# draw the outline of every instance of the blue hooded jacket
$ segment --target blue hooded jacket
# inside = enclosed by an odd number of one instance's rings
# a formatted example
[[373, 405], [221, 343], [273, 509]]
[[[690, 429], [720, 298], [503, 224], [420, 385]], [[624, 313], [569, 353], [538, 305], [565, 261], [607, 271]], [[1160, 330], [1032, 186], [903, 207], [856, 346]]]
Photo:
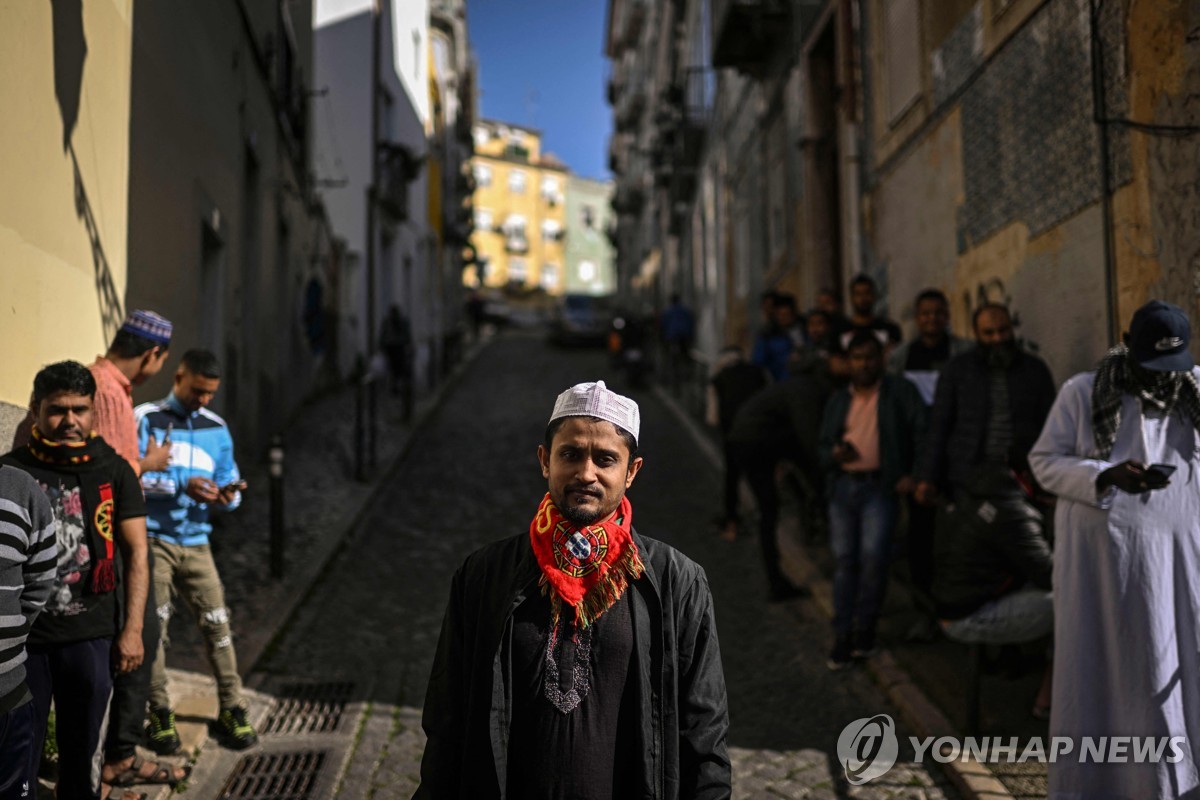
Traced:
[[[222, 417], [205, 408], [188, 412], [172, 392], [163, 400], [142, 404], [135, 409], [138, 431], [139, 452], [144, 457], [151, 435], [161, 444], [170, 429], [171, 462], [167, 470], [143, 473], [141, 480], [146, 499], [148, 535], [174, 544], [191, 547], [207, 544], [212, 527], [209, 518], [210, 504], [197, 501], [186, 494], [187, 484], [192, 477], [205, 477], [223, 487], [240, 480], [240, 472], [234, 458], [233, 440]], [[241, 504], [240, 491], [223, 510], [232, 510]]]

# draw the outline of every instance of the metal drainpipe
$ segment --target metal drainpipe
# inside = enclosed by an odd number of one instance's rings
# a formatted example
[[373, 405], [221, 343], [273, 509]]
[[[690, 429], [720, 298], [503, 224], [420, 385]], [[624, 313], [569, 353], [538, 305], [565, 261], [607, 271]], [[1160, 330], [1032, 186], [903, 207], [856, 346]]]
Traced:
[[1098, 29], [1098, 9], [1097, 0], [1089, 0], [1094, 114], [1094, 120], [1098, 126], [1100, 158], [1101, 202], [1103, 237], [1108, 343], [1110, 347], [1116, 343], [1119, 333], [1116, 304], [1116, 267], [1113, 240], [1114, 233], [1112, 203], [1110, 188], [1110, 151], [1105, 90], [1106, 79], [1101, 41]]

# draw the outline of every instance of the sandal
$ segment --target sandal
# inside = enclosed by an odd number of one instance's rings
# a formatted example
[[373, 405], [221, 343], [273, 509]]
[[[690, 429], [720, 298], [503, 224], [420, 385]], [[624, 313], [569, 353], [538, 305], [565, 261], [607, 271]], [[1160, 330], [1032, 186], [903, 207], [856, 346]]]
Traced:
[[[191, 768], [187, 766], [177, 768], [183, 770], [183, 776], [175, 777], [175, 771], [176, 767], [168, 762], [164, 763], [144, 760], [140, 755], [135, 755], [132, 764], [128, 768], [115, 775], [110, 784], [115, 787], [120, 787], [144, 784], [164, 784], [173, 787], [190, 776]], [[145, 766], [151, 766], [153, 771], [147, 775], [142, 771]]]
[[107, 793], [102, 795], [103, 800], [147, 800], [148, 796], [146, 793], [128, 791], [122, 787], [113, 785], [109, 789]]

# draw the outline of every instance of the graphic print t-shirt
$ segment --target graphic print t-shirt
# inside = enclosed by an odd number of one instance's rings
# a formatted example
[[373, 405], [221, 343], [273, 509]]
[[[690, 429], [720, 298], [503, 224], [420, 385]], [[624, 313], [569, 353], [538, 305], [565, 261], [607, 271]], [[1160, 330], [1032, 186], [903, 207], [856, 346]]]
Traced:
[[[105, 552], [93, 553], [89, 540], [87, 515], [78, 478], [74, 475], [39, 471], [33, 475], [47, 496], [54, 514], [58, 552], [56, 579], [51, 596], [32, 628], [28, 641], [32, 644], [60, 644], [114, 636], [117, 630], [118, 593], [125, 590], [121, 583], [113, 592], [95, 593], [90, 591], [93, 569], [97, 561], [105, 557]], [[114, 525], [122, 520], [145, 515], [145, 506], [137, 480], [127, 462], [114, 460], [114, 471], [113, 492], [116, 510]], [[114, 558], [120, 560], [119, 548], [114, 538]]]

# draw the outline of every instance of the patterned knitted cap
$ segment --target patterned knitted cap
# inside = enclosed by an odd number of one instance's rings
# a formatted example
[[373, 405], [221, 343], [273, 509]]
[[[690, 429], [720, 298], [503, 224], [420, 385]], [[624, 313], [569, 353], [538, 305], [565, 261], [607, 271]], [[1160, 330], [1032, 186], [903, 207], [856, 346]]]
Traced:
[[163, 317], [151, 311], [143, 310], [133, 310], [121, 326], [121, 330], [164, 346], [170, 343], [173, 327], [171, 322]]
[[607, 389], [603, 381], [598, 381], [593, 383], [582, 383], [569, 388], [558, 396], [549, 422], [567, 416], [589, 416], [608, 421], [632, 435], [636, 444], [640, 433], [640, 411], [636, 402]]

